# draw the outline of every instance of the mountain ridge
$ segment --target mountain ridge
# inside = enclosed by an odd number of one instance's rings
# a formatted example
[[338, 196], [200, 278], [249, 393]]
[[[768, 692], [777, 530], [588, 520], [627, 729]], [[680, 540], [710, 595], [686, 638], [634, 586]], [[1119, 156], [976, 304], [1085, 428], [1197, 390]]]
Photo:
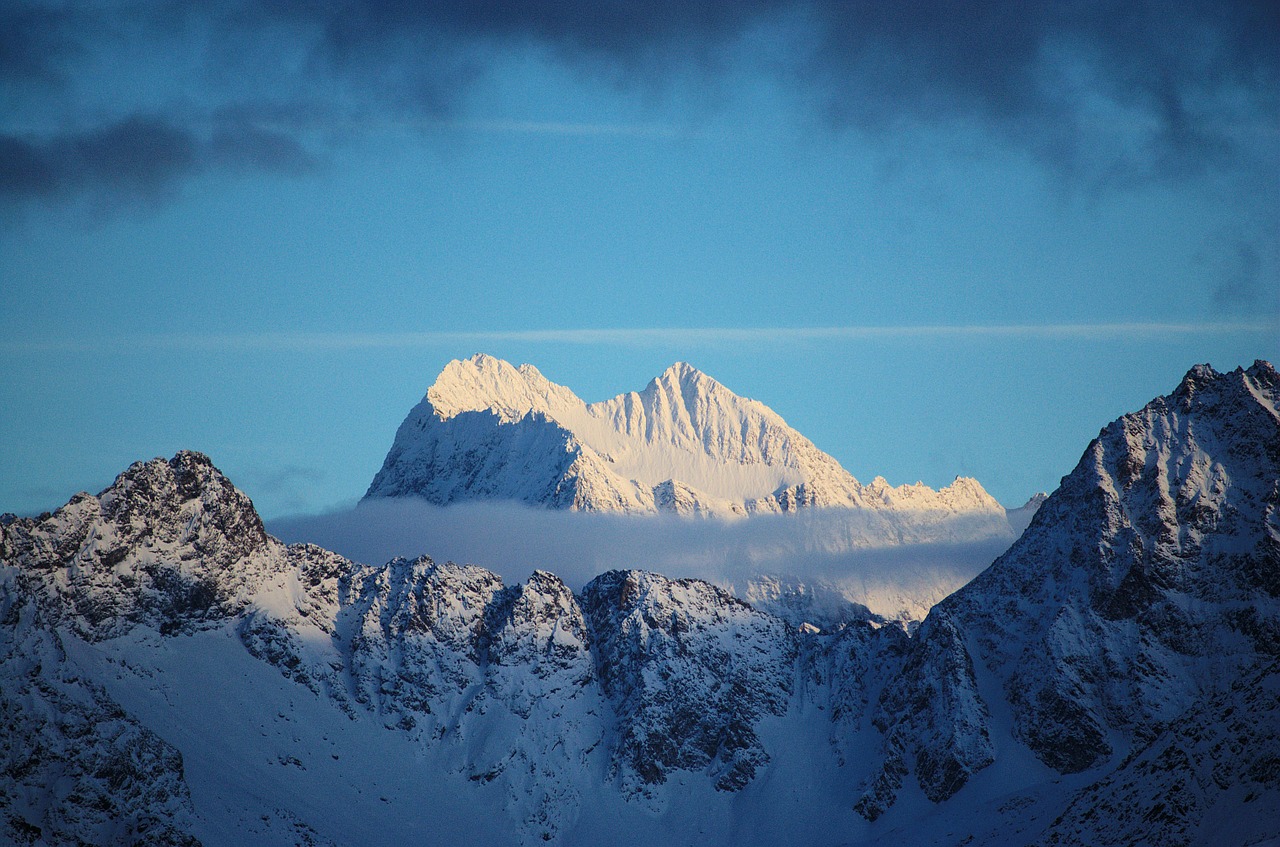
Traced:
[[[996, 724], [981, 692], [998, 691], [1013, 719], [1007, 732], [1049, 767], [1063, 774], [1087, 771], [1143, 743], [1147, 729], [1164, 723], [1277, 658], [1280, 630], [1280, 377], [1268, 362], [1222, 375], [1205, 365], [1194, 367], [1173, 392], [1103, 428], [1063, 483], [1042, 505], [1019, 540], [973, 581], [937, 605], [922, 624], [912, 650], [919, 677], [903, 676], [894, 692], [882, 699], [887, 764], [860, 803], [868, 815], [883, 813], [914, 754], [920, 784], [933, 799], [949, 797], [980, 771], [997, 761]], [[895, 745], [927, 728], [940, 734], [932, 743]], [[942, 691], [930, 691], [930, 678], [949, 681]]]
[[18, 843], [234, 844], [404, 843], [407, 838], [580, 845], [625, 837], [636, 844], [851, 843], [994, 844], [1079, 845], [1153, 839], [1173, 845], [1280, 840], [1272, 810], [1280, 805], [1280, 515], [1280, 377], [1269, 363], [1225, 374], [1195, 367], [1173, 392], [1104, 427], [1007, 554], [931, 612], [914, 635], [815, 590], [779, 581], [754, 589], [773, 615], [704, 582], [630, 570], [603, 573], [577, 594], [545, 570], [514, 586], [484, 568], [416, 558], [365, 566], [308, 544], [285, 545], [265, 533], [250, 500], [197, 452], [134, 464], [98, 495], [78, 494], [55, 513], [0, 524], [0, 714], [9, 718], [0, 737], [0, 839]]
[[817, 507], [865, 510], [883, 516], [882, 537], [929, 537], [930, 529], [954, 515], [977, 519], [965, 537], [1011, 535], [1004, 509], [974, 480], [962, 477], [937, 492], [920, 483], [892, 487], [880, 476], [865, 486], [762, 403], [739, 396], [687, 363], [675, 363], [641, 390], [587, 405], [568, 389], [549, 381], [532, 365], [515, 366], [482, 353], [469, 359], [451, 361], [401, 425], [383, 464], [364, 498], [415, 496], [440, 505], [476, 499], [504, 499], [573, 510], [731, 517]]

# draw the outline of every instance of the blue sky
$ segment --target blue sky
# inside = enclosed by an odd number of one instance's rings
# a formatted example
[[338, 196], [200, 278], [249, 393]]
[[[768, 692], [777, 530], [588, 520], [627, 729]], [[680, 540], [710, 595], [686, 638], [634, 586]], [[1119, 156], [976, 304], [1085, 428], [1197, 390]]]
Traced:
[[970, 474], [1010, 506], [1057, 483], [1103, 424], [1169, 389], [1197, 361], [1225, 369], [1280, 355], [1280, 24], [1274, 4], [900, 3], [462, 3], [341, 2], [336, 4], [108, 2], [86, 7], [21, 1], [0, 10], [0, 508], [29, 513], [57, 506], [78, 489], [98, 490], [130, 462], [190, 447], [208, 452], [269, 516], [334, 507], [362, 495], [401, 420], [447, 360], [480, 351], [536, 366], [589, 401], [641, 387], [673, 361], [685, 360], [776, 410], [859, 477], [939, 485]]

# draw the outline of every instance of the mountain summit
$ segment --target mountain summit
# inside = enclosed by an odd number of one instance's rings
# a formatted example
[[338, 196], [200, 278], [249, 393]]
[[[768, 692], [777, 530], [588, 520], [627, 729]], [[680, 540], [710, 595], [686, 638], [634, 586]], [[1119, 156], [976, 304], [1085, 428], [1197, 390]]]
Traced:
[[879, 478], [865, 486], [763, 403], [739, 396], [689, 364], [677, 362], [639, 391], [589, 405], [527, 364], [516, 366], [480, 353], [469, 359], [450, 362], [400, 427], [383, 466], [368, 489], [365, 498], [416, 496], [441, 505], [474, 500], [508, 500], [571, 510], [635, 513], [669, 512], [693, 515], [737, 515], [792, 512], [807, 506], [854, 508], [889, 513], [979, 516], [997, 532], [1008, 534], [1002, 507], [974, 480], [961, 478], [937, 492], [922, 485], [892, 487]]
[[1037, 844], [1247, 844], [1268, 840], [1244, 830], [1259, 823], [1258, 803], [1280, 786], [1276, 715], [1280, 705], [1280, 414], [1280, 376], [1270, 362], [1222, 374], [1203, 364], [1191, 369], [1175, 391], [1106, 426], [1008, 551], [973, 581], [933, 608], [918, 631], [902, 675], [881, 695], [878, 725], [884, 732], [884, 769], [859, 802], [859, 811], [874, 819], [890, 805], [912, 763], [920, 788], [934, 801], [950, 797], [985, 767], [1011, 775], [1029, 773], [1029, 762], [1009, 756], [1020, 745], [1051, 770], [1064, 775], [1115, 769], [1082, 791], [1052, 825], [1057, 835]]

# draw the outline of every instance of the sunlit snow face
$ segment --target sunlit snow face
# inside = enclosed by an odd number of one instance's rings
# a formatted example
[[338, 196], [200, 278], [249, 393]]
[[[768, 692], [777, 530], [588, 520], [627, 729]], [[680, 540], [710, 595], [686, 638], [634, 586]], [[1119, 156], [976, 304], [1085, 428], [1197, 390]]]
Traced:
[[570, 390], [547, 380], [531, 364], [516, 366], [482, 353], [449, 363], [400, 426], [384, 464], [369, 487], [365, 499], [412, 496], [441, 505], [477, 500], [518, 502], [588, 511], [739, 517], [814, 508], [857, 508], [879, 513], [885, 537], [915, 538], [912, 530], [896, 526], [897, 517], [911, 513], [927, 524], [929, 513], [984, 513], [1003, 529], [1003, 509], [975, 480], [959, 477], [939, 492], [920, 483], [894, 487], [878, 476], [865, 486], [763, 403], [741, 397], [687, 363], [675, 363], [639, 392], [630, 392], [587, 405]]

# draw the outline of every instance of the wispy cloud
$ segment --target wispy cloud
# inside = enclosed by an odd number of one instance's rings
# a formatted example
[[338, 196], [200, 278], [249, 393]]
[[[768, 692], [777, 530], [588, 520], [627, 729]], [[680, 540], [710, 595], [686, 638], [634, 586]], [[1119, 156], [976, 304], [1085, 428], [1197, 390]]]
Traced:
[[619, 137], [665, 139], [693, 138], [701, 135], [697, 130], [665, 124], [590, 123], [536, 120], [437, 120], [419, 122], [423, 127], [463, 132], [502, 135], [534, 135], [580, 137]]
[[850, 342], [895, 339], [971, 340], [976, 339], [1107, 341], [1225, 335], [1274, 335], [1280, 328], [1275, 320], [1192, 323], [1133, 322], [1107, 323], [1000, 324], [797, 327], [572, 328], [481, 331], [367, 332], [280, 332], [209, 334], [165, 334], [126, 336], [97, 339], [13, 339], [0, 341], [0, 352], [7, 354], [76, 353], [116, 353], [153, 350], [286, 351], [330, 351], [432, 347], [445, 345], [512, 342], [606, 346], [680, 346], [693, 348], [742, 343]]

